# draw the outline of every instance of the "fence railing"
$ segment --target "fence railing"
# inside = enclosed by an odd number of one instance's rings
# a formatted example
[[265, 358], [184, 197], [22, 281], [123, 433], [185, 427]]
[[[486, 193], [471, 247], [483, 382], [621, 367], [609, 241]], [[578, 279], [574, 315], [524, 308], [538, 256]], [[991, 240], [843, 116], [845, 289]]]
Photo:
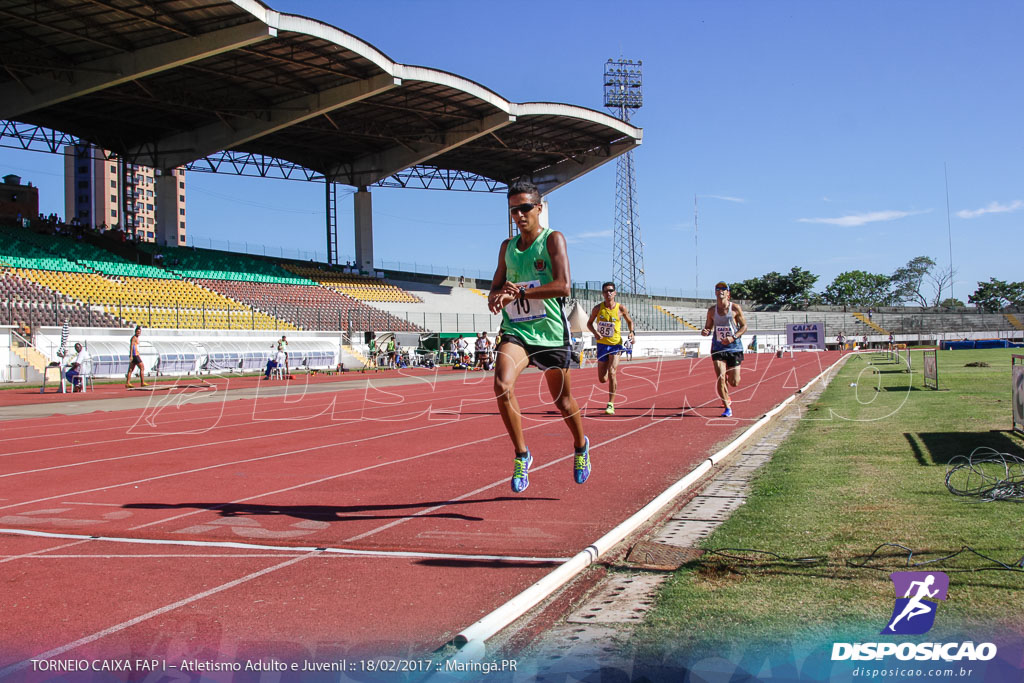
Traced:
[[[284, 259], [306, 261], [312, 260], [318, 263], [326, 263], [328, 258], [327, 251], [288, 249], [281, 246], [268, 246], [264, 244], [239, 240], [221, 240], [208, 237], [198, 237], [190, 233], [186, 236], [187, 246], [267, 257], [278, 257]], [[355, 259], [349, 255], [341, 255], [342, 262]]]
[[28, 378], [28, 373], [30, 366], [27, 360], [23, 359], [14, 352], [14, 347], [21, 347], [26, 348], [32, 346], [30, 340], [13, 330], [8, 330], [9, 334], [9, 347], [7, 355], [8, 358], [5, 370], [0, 376], [0, 381], [9, 382], [27, 382]]
[[[72, 326], [97, 327], [140, 325], [152, 328], [199, 328], [241, 330], [271, 329], [280, 324], [270, 318], [304, 329], [340, 331], [422, 331], [452, 333], [471, 333], [497, 330], [501, 317], [482, 313], [448, 313], [424, 311], [385, 311], [370, 307], [330, 309], [311, 305], [287, 304], [257, 304], [251, 307], [236, 308], [128, 303], [121, 301], [99, 304], [88, 301], [83, 304], [64, 302], [58, 294], [50, 301], [31, 300], [27, 302], [20, 296], [9, 294], [0, 303], [0, 324], [14, 325], [27, 324], [33, 329], [39, 326], [62, 326], [66, 319]], [[941, 313], [875, 314], [872, 322], [890, 333], [947, 333], [1010, 330], [1012, 324], [1001, 314], [969, 312]], [[747, 312], [746, 316], [749, 329], [783, 329], [788, 323], [825, 322], [828, 334], [877, 334], [850, 313], [811, 311]], [[626, 305], [639, 331], [686, 331], [703, 325], [703, 313], [695, 306], [685, 313], [689, 326], [679, 315], [650, 297], [624, 293], [616, 298]], [[601, 300], [600, 292], [575, 288], [573, 294], [587, 312]]]
[[[328, 255], [327, 251], [293, 249], [240, 240], [224, 240], [188, 234], [186, 244], [193, 247], [268, 257], [275, 257], [288, 260], [311, 261], [317, 263], [328, 263]], [[444, 264], [440, 265], [415, 261], [392, 261], [377, 259], [374, 263], [375, 270], [390, 270], [431, 275], [439, 275], [457, 277], [462, 275], [468, 278], [491, 279], [494, 270], [487, 272], [483, 270]], [[340, 263], [356, 262], [355, 255], [342, 253], [338, 255]]]

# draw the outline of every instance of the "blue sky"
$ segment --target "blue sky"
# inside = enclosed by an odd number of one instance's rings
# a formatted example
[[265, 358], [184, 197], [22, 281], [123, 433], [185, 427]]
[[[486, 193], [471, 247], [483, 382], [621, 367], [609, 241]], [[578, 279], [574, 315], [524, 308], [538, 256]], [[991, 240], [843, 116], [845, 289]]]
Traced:
[[[820, 291], [840, 272], [857, 269], [888, 274], [917, 255], [928, 255], [948, 269], [951, 233], [953, 265], [958, 271], [954, 294], [963, 301], [981, 279], [1022, 280], [1018, 243], [1024, 216], [1024, 91], [1020, 87], [1024, 2], [731, 2], [552, 2], [516, 7], [492, 2], [273, 0], [270, 7], [331, 23], [376, 46], [395, 61], [447, 70], [481, 83], [512, 101], [560, 101], [601, 110], [603, 64], [610, 56], [643, 60], [645, 103], [632, 122], [644, 129], [644, 143], [636, 152], [639, 212], [649, 287], [692, 295], [697, 281], [704, 296], [719, 278], [734, 281], [800, 266], [818, 275]], [[505, 197], [475, 193], [374, 189], [375, 256], [388, 262], [450, 264], [491, 274], [506, 226]], [[209, 239], [324, 252], [323, 186], [190, 173], [188, 219], [190, 235], [202, 247]], [[573, 280], [603, 280], [611, 275], [615, 169], [610, 163], [549, 195], [552, 227], [567, 234]], [[43, 154], [2, 149], [0, 170], [16, 172], [42, 186], [42, 210], [63, 213], [60, 162]], [[342, 258], [354, 254], [350, 196], [341, 201]], [[694, 195], [700, 209], [696, 275], [694, 245]], [[948, 229], [943, 165], [950, 181]]]

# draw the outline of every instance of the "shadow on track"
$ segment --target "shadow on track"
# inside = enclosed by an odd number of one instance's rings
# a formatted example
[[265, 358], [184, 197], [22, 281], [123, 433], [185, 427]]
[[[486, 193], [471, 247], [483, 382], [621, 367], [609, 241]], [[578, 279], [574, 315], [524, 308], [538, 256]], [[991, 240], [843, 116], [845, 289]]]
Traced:
[[[537, 497], [531, 498], [502, 496], [484, 499], [455, 501], [429, 501], [401, 504], [379, 505], [330, 506], [322, 505], [266, 505], [243, 503], [134, 503], [122, 505], [123, 509], [193, 509], [217, 511], [221, 517], [272, 515], [288, 516], [305, 520], [325, 522], [412, 518], [415, 514], [373, 515], [361, 515], [357, 513], [380, 511], [419, 510], [439, 506], [452, 506], [517, 500], [549, 501], [558, 499]], [[485, 518], [454, 513], [438, 513], [418, 516], [428, 518], [444, 518], [471, 521], [481, 521]]]

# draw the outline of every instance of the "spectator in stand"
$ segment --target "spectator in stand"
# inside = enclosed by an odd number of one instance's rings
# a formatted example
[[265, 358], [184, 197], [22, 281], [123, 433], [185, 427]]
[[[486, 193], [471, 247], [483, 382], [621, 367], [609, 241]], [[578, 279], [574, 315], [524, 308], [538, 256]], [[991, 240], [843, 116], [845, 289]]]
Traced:
[[459, 287], [464, 287], [465, 280], [465, 276], [464, 275], [460, 275], [459, 277], [458, 284]]

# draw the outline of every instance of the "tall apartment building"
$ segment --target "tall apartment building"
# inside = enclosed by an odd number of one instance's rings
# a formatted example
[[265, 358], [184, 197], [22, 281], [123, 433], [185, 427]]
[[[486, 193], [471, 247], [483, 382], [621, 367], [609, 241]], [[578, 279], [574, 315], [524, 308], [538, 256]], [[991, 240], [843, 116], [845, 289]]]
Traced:
[[128, 233], [134, 232], [139, 240], [171, 245], [184, 245], [186, 240], [185, 169], [179, 167], [168, 173], [159, 173], [152, 168], [107, 158], [108, 153], [93, 146], [84, 147], [68, 146], [64, 148], [65, 162], [65, 220], [92, 226], [97, 229], [120, 227]]

